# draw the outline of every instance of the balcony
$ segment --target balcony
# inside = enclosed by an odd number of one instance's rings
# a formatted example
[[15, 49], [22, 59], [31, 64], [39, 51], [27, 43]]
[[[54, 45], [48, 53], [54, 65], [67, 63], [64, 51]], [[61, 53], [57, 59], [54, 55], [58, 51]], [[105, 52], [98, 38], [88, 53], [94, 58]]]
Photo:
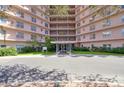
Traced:
[[53, 27], [49, 29], [51, 30], [75, 30], [75, 28], [68, 28], [66, 27], [67, 28], [60, 27], [62, 28], [58, 27], [60, 28], [55, 27], [53, 28]]
[[50, 34], [50, 36], [55, 37], [72, 37], [76, 35], [74, 34]]
[[75, 17], [74, 13], [73, 15], [50, 15], [50, 17]]
[[65, 23], [74, 24], [76, 22], [74, 21], [52, 21], [49, 23], [54, 24], [60, 23], [59, 24]]

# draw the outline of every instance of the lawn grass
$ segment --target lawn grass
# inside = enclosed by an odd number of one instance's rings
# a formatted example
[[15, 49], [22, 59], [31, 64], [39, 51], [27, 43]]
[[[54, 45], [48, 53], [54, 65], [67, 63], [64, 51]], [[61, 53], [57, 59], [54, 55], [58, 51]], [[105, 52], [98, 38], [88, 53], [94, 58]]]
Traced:
[[49, 52], [37, 52], [25, 53], [19, 53], [18, 56], [24, 56], [37, 55], [51, 55], [55, 54], [55, 52], [51, 52], [47, 51]]
[[111, 53], [105, 52], [98, 52], [86, 51], [72, 51], [73, 54], [88, 54], [101, 55], [111, 55], [120, 56], [124, 56], [124, 54]]
[[[84, 51], [72, 51], [72, 54], [88, 54], [101, 55], [109, 55], [120, 56], [124, 56], [124, 54], [111, 53], [105, 52], [98, 52]], [[16, 56], [25, 56], [38, 55], [54, 55], [55, 53], [56, 52], [51, 52], [47, 51], [49, 52], [38, 52], [24, 53], [20, 53]]]

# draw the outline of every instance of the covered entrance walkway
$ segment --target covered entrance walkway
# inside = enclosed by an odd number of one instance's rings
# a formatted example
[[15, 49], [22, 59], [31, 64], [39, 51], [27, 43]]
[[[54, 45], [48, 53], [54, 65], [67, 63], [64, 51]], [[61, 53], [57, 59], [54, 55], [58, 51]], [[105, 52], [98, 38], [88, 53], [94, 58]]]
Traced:
[[61, 55], [67, 54], [71, 54], [72, 44], [56, 44], [56, 54], [63, 54]]
[[64, 55], [71, 54], [72, 47], [74, 46], [74, 42], [66, 41], [58, 41], [54, 42], [51, 42], [56, 45], [56, 54], [59, 55]]

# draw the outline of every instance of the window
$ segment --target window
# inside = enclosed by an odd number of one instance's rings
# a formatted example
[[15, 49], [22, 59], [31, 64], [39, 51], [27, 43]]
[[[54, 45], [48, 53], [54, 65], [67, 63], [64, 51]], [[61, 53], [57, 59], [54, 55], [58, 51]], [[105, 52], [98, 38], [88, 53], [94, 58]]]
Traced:
[[31, 40], [36, 40], [37, 38], [37, 36], [33, 34], [31, 36]]
[[48, 34], [48, 32], [49, 31], [45, 30], [45, 34]]
[[48, 16], [45, 16], [46, 19], [48, 19]]
[[0, 23], [6, 23], [7, 21], [7, 19], [5, 18], [0, 18]]
[[36, 26], [33, 26], [32, 24], [31, 29], [32, 31], [36, 31]]
[[85, 23], [85, 20], [82, 20], [82, 23]]
[[95, 39], [96, 37], [95, 33], [94, 33], [90, 35], [90, 39]]
[[124, 47], [124, 44], [122, 44], [122, 47]]
[[95, 25], [91, 25], [89, 29], [91, 30], [89, 31], [95, 30]]
[[103, 47], [106, 48], [111, 48], [111, 44], [103, 44]]
[[80, 21], [78, 24], [77, 22], [77, 27], [81, 26], [80, 25]]
[[91, 44], [91, 48], [94, 48], [95, 47], [94, 44]]
[[83, 37], [84, 40], [86, 38], [84, 34]]
[[16, 16], [24, 18], [24, 13], [23, 13], [19, 11], [17, 11], [16, 14]]
[[24, 39], [24, 33], [20, 32], [17, 32], [16, 34], [16, 38], [23, 39]]
[[103, 32], [103, 38], [108, 38], [112, 36], [112, 33], [110, 32]]
[[77, 13], [80, 12], [80, 8], [76, 10]]
[[31, 18], [32, 22], [36, 23], [36, 18], [32, 17]]
[[84, 47], [83, 43], [81, 46], [82, 47]]
[[24, 23], [20, 22], [16, 22], [16, 27], [20, 28], [24, 28]]
[[48, 23], [45, 23], [45, 27], [48, 27]]
[[110, 26], [112, 23], [110, 19], [106, 19], [103, 23], [103, 27]]
[[122, 47], [124, 47], [124, 44], [122, 44]]
[[124, 9], [124, 5], [121, 5], [121, 8]]
[[124, 22], [124, 16], [122, 16], [121, 19], [122, 22]]
[[16, 45], [16, 48], [18, 52], [21, 52], [21, 49], [25, 47], [24, 45]]
[[77, 29], [77, 34], [80, 34], [81, 33], [80, 29]]
[[89, 20], [90, 22], [95, 20], [96, 15], [94, 15], [90, 17]]
[[124, 29], [121, 30], [121, 35], [124, 36]]
[[8, 9], [8, 6], [6, 5], [0, 5], [0, 10], [3, 11]]

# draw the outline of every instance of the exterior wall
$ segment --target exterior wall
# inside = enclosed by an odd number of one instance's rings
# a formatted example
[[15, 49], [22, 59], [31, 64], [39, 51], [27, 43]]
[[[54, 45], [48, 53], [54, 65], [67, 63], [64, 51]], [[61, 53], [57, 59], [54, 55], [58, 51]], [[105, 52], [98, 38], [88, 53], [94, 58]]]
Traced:
[[[63, 16], [59, 17], [58, 15], [50, 15], [50, 17], [46, 17], [46, 10], [51, 6], [43, 5], [25, 5], [27, 6], [19, 5], [13, 5], [9, 6], [11, 10], [5, 12], [10, 16], [7, 19], [6, 23], [2, 23], [0, 19], [0, 27], [2, 27], [0, 30], [2, 29], [6, 31], [6, 35], [5, 37], [0, 35], [0, 45], [4, 45], [5, 44], [8, 46], [16, 47], [16, 45], [25, 45], [23, 46], [31, 45], [27, 42], [32, 41], [31, 36], [31, 35], [35, 35], [37, 37], [36, 40], [42, 43], [46, 41], [44, 39], [46, 35], [50, 35], [50, 37], [60, 44], [65, 42], [68, 43], [76, 42], [74, 46], [83, 47], [81, 46], [91, 47], [92, 45], [97, 46], [103, 46], [103, 44], [110, 44], [112, 48], [113, 47], [120, 47], [124, 45], [124, 9], [121, 9], [118, 13], [117, 10], [113, 10], [111, 7], [113, 6], [104, 6], [100, 5], [98, 6], [94, 9], [90, 9], [88, 5], [76, 5], [68, 6], [70, 7], [68, 16]], [[99, 15], [97, 12], [102, 9], [103, 8], [109, 9], [111, 13], [104, 16]], [[20, 32], [24, 33], [24, 38], [17, 38], [16, 36], [18, 32]], [[24, 28], [18, 28], [16, 22], [20, 22], [24, 23]], [[18, 11], [22, 12], [24, 14], [24, 18], [20, 17], [17, 13]], [[31, 28], [32, 25], [37, 27], [36, 31], [32, 31]], [[36, 18], [36, 22], [32, 22], [32, 21], [31, 17]], [[111, 24], [107, 25], [106, 24], [107, 19], [110, 23]], [[111, 34], [109, 36], [105, 36], [106, 32], [107, 33]], [[36, 11], [32, 12], [32, 7]], [[44, 26], [47, 25], [44, 23], [48, 23], [48, 27]]]
[[[99, 47], [99, 46], [103, 46], [103, 44], [110, 44], [112, 48], [113, 47], [122, 47], [124, 43], [124, 34], [122, 30], [124, 29], [124, 20], [122, 20], [122, 18], [124, 19], [124, 9], [120, 9], [119, 13], [117, 10], [113, 10], [112, 6], [98, 6], [94, 9], [93, 10], [88, 7], [90, 6], [76, 6], [76, 37], [77, 45], [81, 47], [83, 46], [90, 47], [91, 47], [93, 43], [93, 45]], [[109, 10], [111, 13], [104, 16], [103, 16], [98, 13], [97, 12], [96, 14], [97, 10], [101, 10], [103, 8], [109, 9]], [[105, 36], [105, 33], [110, 33], [110, 35], [109, 36]], [[109, 20], [109, 24], [106, 23], [107, 20]], [[94, 38], [93, 36], [94, 34]]]
[[[28, 5], [24, 6], [18, 5], [13, 5], [9, 6], [10, 10], [5, 12], [9, 15], [7, 18], [7, 22], [2, 23], [1, 21], [0, 26], [2, 27], [1, 31], [2, 30], [6, 31], [6, 33], [5, 37], [3, 36], [0, 37], [0, 45], [5, 45], [5, 44], [9, 47], [15, 47], [19, 45], [22, 45], [24, 46], [31, 45], [27, 42], [32, 41], [31, 36], [31, 35], [35, 35], [37, 41], [42, 43], [45, 42], [45, 36], [48, 35], [49, 35], [49, 21], [49, 17], [46, 18], [45, 11], [47, 10], [48, 6], [44, 6], [40, 5], [42, 6]], [[24, 24], [24, 28], [21, 28], [17, 27], [17, 22], [22, 22]], [[24, 38], [17, 38], [17, 36], [16, 36], [18, 32], [20, 32], [24, 34]], [[36, 26], [36, 31], [32, 31], [31, 28], [31, 26]], [[23, 13], [24, 17], [22, 17], [16, 13], [19, 12]], [[32, 22], [32, 17], [35, 18], [36, 18], [36, 22]], [[34, 9], [36, 13], [34, 13], [30, 10], [33, 9]], [[45, 22], [46, 23], [48, 24], [48, 27], [45, 26]], [[48, 33], [45, 33], [45, 31], [48, 31]]]

